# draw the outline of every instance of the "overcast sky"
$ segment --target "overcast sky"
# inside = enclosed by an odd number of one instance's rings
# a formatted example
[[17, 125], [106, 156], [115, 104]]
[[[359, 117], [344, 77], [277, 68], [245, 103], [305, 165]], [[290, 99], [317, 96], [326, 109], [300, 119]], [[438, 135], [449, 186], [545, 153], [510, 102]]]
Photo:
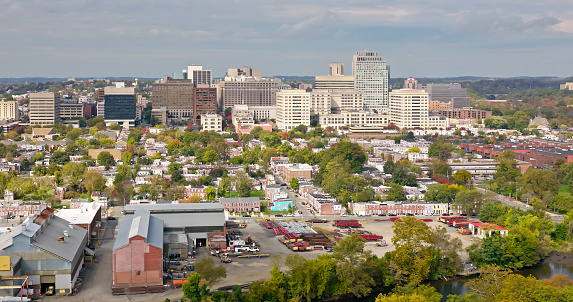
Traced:
[[114, 76], [159, 77], [177, 72], [190, 64], [198, 64], [213, 71], [214, 76], [223, 76], [227, 69], [245, 66], [263, 69], [264, 76], [285, 75], [327, 75], [329, 62], [345, 62], [345, 74], [351, 74], [351, 57], [359, 50], [377, 50], [391, 66], [391, 77], [439, 77], [472, 75], [497, 77], [516, 76], [573, 76], [573, 0], [481, 0], [477, 1], [461, 0], [397, 0], [393, 1], [377, 0], [293, 0], [289, 1], [257, 0], [214, 1], [192, 0], [112, 0], [0, 0], [0, 77], [110, 77]]

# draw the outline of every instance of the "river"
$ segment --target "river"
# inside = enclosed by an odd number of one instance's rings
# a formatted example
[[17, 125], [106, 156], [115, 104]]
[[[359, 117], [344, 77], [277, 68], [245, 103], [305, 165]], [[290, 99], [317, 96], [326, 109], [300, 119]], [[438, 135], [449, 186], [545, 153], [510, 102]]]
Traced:
[[[573, 279], [573, 258], [569, 261], [558, 261], [552, 262], [553, 259], [549, 258], [537, 266], [520, 270], [515, 272], [525, 276], [531, 275], [539, 279], [547, 279], [557, 274], [563, 274], [568, 275]], [[442, 301], [446, 301], [448, 295], [453, 294], [462, 295], [469, 290], [464, 286], [467, 281], [471, 279], [471, 278], [457, 278], [446, 281], [433, 281], [428, 283], [436, 288], [437, 291], [443, 296]], [[342, 298], [334, 300], [337, 302], [374, 302], [379, 293], [377, 292], [361, 299], [351, 298]]]

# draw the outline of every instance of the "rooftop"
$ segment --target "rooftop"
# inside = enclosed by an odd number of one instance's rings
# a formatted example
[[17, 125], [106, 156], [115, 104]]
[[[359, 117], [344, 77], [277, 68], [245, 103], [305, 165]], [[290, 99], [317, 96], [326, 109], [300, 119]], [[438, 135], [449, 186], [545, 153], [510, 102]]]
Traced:
[[151, 216], [149, 211], [141, 210], [137, 210], [133, 216], [129, 215], [124, 217], [119, 228], [113, 248], [115, 250], [128, 245], [131, 238], [138, 236], [145, 238], [146, 242], [150, 245], [163, 249], [163, 220], [154, 216]]

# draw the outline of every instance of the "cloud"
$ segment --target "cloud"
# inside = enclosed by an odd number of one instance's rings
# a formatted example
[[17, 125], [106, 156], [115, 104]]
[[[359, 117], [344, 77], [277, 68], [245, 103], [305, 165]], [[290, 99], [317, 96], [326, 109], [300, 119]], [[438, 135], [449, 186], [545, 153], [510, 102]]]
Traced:
[[561, 32], [566, 33], [573, 34], [573, 20], [564, 20], [559, 23], [551, 27], [551, 29], [557, 32]]
[[277, 31], [278, 35], [283, 35], [295, 37], [306, 37], [315, 36], [317, 32], [325, 30], [328, 26], [335, 18], [335, 14], [328, 10], [326, 10], [314, 16], [309, 19], [301, 21], [297, 23], [291, 24], [282, 24]]
[[122, 36], [126, 34], [125, 30], [115, 27], [111, 27], [113, 28], [109, 28], [105, 29], [105, 31], [113, 34], [116, 35]]
[[520, 34], [526, 34], [539, 33], [547, 31], [551, 31], [551, 28], [560, 23], [557, 18], [549, 16], [543, 16], [527, 17], [515, 15], [511, 15], [511, 13], [506, 13], [499, 10], [491, 10], [487, 11], [464, 11], [453, 15], [454, 19], [452, 30], [454, 32], [466, 31], [479, 33]]

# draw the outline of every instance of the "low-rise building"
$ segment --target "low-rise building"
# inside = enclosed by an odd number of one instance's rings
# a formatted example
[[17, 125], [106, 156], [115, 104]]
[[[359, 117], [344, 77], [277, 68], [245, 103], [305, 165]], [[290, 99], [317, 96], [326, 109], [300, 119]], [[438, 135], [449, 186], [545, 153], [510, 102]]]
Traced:
[[42, 289], [53, 285], [56, 294], [69, 294], [76, 284], [79, 274], [84, 262], [84, 251], [93, 252], [86, 248], [87, 238], [87, 230], [77, 227], [65, 220], [53, 215], [54, 210], [48, 207], [39, 214], [28, 218], [24, 223], [10, 232], [0, 235], [0, 250], [13, 254], [21, 258], [21, 275], [27, 275], [32, 284], [41, 284]]
[[92, 244], [92, 238], [96, 237], [101, 227], [101, 208], [99, 204], [94, 202], [90, 203], [81, 203], [74, 208], [66, 209], [61, 209], [55, 215], [79, 227], [87, 230], [88, 241], [87, 244]]
[[201, 115], [201, 122], [202, 130], [207, 131], [212, 131], [219, 132], [223, 130], [222, 127], [222, 118], [220, 115], [216, 114], [205, 114]]
[[228, 211], [234, 213], [240, 213], [249, 212], [260, 213], [260, 197], [245, 197], [227, 198], [223, 197], [218, 200], [224, 207]]

